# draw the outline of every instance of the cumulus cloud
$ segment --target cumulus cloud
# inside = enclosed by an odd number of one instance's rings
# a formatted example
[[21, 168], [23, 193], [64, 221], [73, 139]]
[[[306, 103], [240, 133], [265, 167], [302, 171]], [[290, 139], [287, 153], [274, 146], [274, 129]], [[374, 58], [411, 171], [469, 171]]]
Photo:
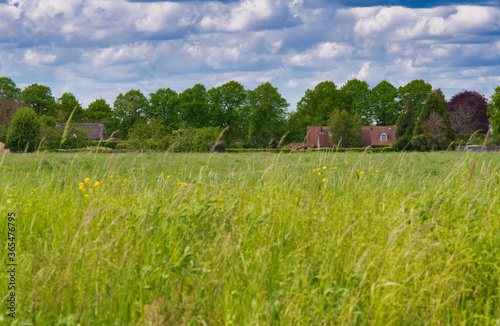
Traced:
[[[500, 30], [500, 7], [491, 5], [446, 5], [428, 8], [409, 8], [401, 6], [354, 6], [348, 2], [288, 0], [179, 1], [70, 0], [9, 0], [0, 6], [0, 66], [0, 74], [13, 77], [19, 84], [47, 83], [58, 97], [70, 87], [84, 105], [103, 95], [110, 103], [118, 93], [140, 87], [149, 93], [160, 87], [170, 87], [180, 91], [199, 82], [211, 87], [235, 79], [250, 89], [265, 81], [273, 82], [294, 106], [305, 90], [324, 80], [334, 80], [338, 85], [352, 78], [365, 79], [373, 86], [384, 78], [398, 86], [420, 77], [452, 95], [458, 90], [479, 87], [488, 97], [500, 78], [500, 43], [496, 36]], [[355, 2], [370, 4], [367, 0]]]

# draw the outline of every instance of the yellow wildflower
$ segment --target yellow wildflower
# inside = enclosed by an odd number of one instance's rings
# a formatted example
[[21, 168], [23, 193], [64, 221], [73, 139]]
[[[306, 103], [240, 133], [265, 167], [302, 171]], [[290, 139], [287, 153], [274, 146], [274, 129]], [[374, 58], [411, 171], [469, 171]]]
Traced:
[[328, 180], [325, 178], [321, 181], [326, 182]]
[[120, 179], [122, 177], [120, 175], [116, 175], [116, 177]]
[[112, 177], [114, 176], [109, 176], [110, 179], [114, 178]]
[[88, 178], [85, 178], [85, 183], [89, 184], [90, 182], [90, 178], [86, 177]]
[[376, 170], [376, 173], [380, 173], [380, 170]]
[[357, 169], [356, 168], [356, 172], [359, 172], [361, 170]]
[[128, 179], [126, 178], [122, 181], [127, 182], [128, 182]]
[[316, 175], [321, 176], [322, 173], [320, 172]]
[[332, 168], [334, 169], [334, 170], [338, 168], [336, 166]]
[[327, 166], [323, 166], [323, 169], [327, 169]]
[[361, 170], [360, 174], [364, 174], [366, 172], [362, 171]]
[[85, 198], [88, 198], [89, 196], [89, 194], [85, 194]]
[[84, 186], [85, 185], [81, 182], [77, 185], [79, 185], [79, 188], [83, 188]]
[[94, 186], [93, 184], [94, 188], [96, 188], [101, 184], [97, 181], [95, 181]]
[[172, 175], [167, 175], [167, 178], [172, 178]]
[[334, 195], [332, 194], [334, 193], [329, 193], [330, 196]]

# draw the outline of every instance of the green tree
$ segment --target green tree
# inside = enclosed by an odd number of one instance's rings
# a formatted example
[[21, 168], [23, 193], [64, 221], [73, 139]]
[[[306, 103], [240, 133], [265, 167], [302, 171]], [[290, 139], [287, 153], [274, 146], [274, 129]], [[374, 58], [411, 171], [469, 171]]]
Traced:
[[112, 116], [113, 112], [111, 106], [104, 99], [100, 98], [101, 99], [97, 99], [91, 103], [89, 105], [85, 112], [86, 119], [91, 123], [96, 123], [101, 120], [105, 121], [109, 120]]
[[373, 112], [372, 112], [369, 104], [370, 94], [369, 84], [365, 81], [361, 81], [357, 79], [353, 79], [348, 81], [344, 84], [340, 90], [347, 98], [344, 102], [347, 105], [343, 106], [339, 106], [339, 108], [344, 109], [350, 109], [350, 111], [357, 112], [365, 126], [373, 124]]
[[373, 113], [374, 119], [377, 125], [386, 126], [390, 126], [395, 124], [398, 117], [402, 110], [401, 104], [398, 101], [398, 91], [393, 85], [385, 80], [383, 80], [370, 91], [370, 106]]
[[148, 110], [149, 103], [146, 97], [138, 90], [131, 90], [124, 94], [119, 94], [114, 102], [113, 118], [115, 118], [119, 121], [120, 137], [126, 138], [131, 127], [136, 123], [145, 123], [146, 119], [145, 115]]
[[411, 142], [414, 133], [414, 129], [417, 121], [417, 117], [415, 108], [413, 104], [413, 100], [408, 96], [405, 101], [404, 111], [400, 115], [397, 120], [396, 125], [396, 141], [393, 147], [395, 151], [412, 150], [413, 148]]
[[31, 152], [36, 150], [41, 132], [41, 124], [35, 112], [30, 108], [23, 107], [17, 110], [11, 121], [11, 125], [7, 135], [6, 146], [13, 151], [19, 152], [20, 151], [26, 151]]
[[282, 97], [277, 88], [272, 86], [271, 82], [267, 82], [260, 85], [253, 90], [247, 92], [249, 114], [248, 119], [249, 124], [248, 129], [248, 137], [257, 143], [260, 147], [264, 147], [271, 139], [280, 139], [286, 131], [286, 109], [290, 104]]
[[165, 89], [161, 88], [154, 93], [150, 93], [150, 97], [149, 101], [150, 103], [148, 111], [146, 113], [146, 117], [150, 120], [157, 120], [165, 125], [170, 127], [174, 129], [178, 128], [180, 122], [179, 111], [179, 106], [180, 102], [179, 99], [179, 95], [174, 91], [169, 88]]
[[432, 90], [432, 85], [428, 83], [421, 79], [417, 79], [412, 81], [404, 86], [400, 86], [398, 89], [398, 95], [399, 99], [403, 104], [407, 97], [411, 98], [413, 102], [413, 106], [415, 109], [417, 117], [420, 115], [421, 111], [426, 100], [428, 96]]
[[246, 102], [247, 94], [243, 85], [235, 81], [231, 81], [220, 86], [212, 88], [208, 92], [208, 102], [212, 113], [213, 111], [215, 125], [224, 128], [228, 126], [231, 128], [225, 133], [225, 138], [232, 141], [243, 137], [244, 128], [244, 123], [247, 113], [244, 109]]
[[76, 98], [74, 94], [67, 92], [57, 99], [57, 108], [63, 121], [67, 121], [74, 110], [73, 116], [71, 121], [77, 123], [83, 121], [85, 114], [84, 110], [79, 102]]
[[334, 146], [338, 145], [341, 147], [360, 147], [362, 139], [362, 120], [357, 112], [353, 114], [346, 110], [335, 109], [332, 114], [329, 122], [331, 137], [330, 141]]
[[500, 135], [500, 86], [495, 87], [495, 92], [491, 97], [492, 100], [488, 103], [487, 111], [492, 130], [495, 135]]
[[21, 91], [16, 85], [12, 79], [8, 77], [0, 77], [0, 98], [19, 98]]
[[40, 85], [35, 83], [25, 88], [21, 93], [20, 97], [23, 101], [34, 109], [35, 113], [39, 116], [43, 114], [47, 114], [52, 116], [56, 116], [55, 108], [56, 104], [50, 88], [49, 86]]
[[450, 121], [450, 117], [447, 103], [445, 99], [444, 95], [440, 89], [431, 92], [428, 97], [425, 103], [414, 130], [412, 144], [415, 150], [423, 151], [436, 150], [444, 150], [448, 148], [451, 143], [455, 140], [455, 134]]
[[207, 91], [204, 85], [198, 83], [191, 88], [187, 89], [179, 94], [180, 106], [180, 114], [181, 122], [185, 124], [189, 127], [200, 128], [214, 125], [214, 118], [212, 113], [210, 112], [208, 102]]

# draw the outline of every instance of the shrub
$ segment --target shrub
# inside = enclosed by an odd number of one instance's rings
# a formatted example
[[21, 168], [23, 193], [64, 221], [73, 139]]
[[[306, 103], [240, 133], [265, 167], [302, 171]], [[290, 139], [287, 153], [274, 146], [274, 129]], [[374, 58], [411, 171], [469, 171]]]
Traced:
[[167, 130], [166, 126], [155, 120], [154, 120], [147, 124], [139, 123], [133, 125], [129, 132], [127, 144], [128, 144], [128, 148], [141, 149], [166, 150], [171, 142], [171, 138]]
[[6, 143], [4, 142], [6, 142], [7, 134], [7, 127], [3, 126], [5, 125], [0, 125], [0, 142]]
[[223, 141], [213, 141], [208, 144], [207, 149], [208, 152], [215, 152], [222, 153], [226, 151], [226, 143]]
[[173, 149], [174, 152], [206, 152], [208, 144], [216, 139], [219, 135], [221, 131], [220, 128], [214, 127], [207, 127], [203, 128], [184, 128], [173, 131], [172, 136], [172, 143], [177, 142], [177, 145]]
[[11, 126], [7, 134], [6, 141], [6, 146], [12, 151], [16, 151], [18, 152], [26, 150], [30, 152], [35, 151], [38, 144], [41, 132], [41, 124], [35, 112], [30, 108], [23, 107], [17, 110], [11, 121]]

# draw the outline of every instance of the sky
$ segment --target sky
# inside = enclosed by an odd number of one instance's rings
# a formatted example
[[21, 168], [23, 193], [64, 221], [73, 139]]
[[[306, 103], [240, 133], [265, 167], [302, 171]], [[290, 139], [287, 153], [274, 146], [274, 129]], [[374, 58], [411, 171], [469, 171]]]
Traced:
[[208, 89], [235, 79], [250, 90], [265, 82], [271, 82], [288, 101], [292, 112], [307, 89], [313, 89], [320, 81], [331, 80], [340, 88], [347, 80], [355, 78], [367, 81], [372, 88], [384, 79], [399, 87], [415, 79], [422, 79], [443, 91], [448, 101], [455, 94], [464, 90], [477, 91], [489, 98], [500, 83], [500, 1], [428, 1], [406, 0], [373, 1], [355, 0], [221, 0], [217, 1], [35, 0], [0, 0], [0, 76], [11, 77], [20, 89], [34, 83], [49, 86], [57, 99], [65, 92], [72, 92], [85, 107], [95, 99], [104, 98], [112, 105], [117, 95], [133, 89], [140, 89], [146, 96], [160, 88], [169, 88], [180, 92], [200, 82]]

